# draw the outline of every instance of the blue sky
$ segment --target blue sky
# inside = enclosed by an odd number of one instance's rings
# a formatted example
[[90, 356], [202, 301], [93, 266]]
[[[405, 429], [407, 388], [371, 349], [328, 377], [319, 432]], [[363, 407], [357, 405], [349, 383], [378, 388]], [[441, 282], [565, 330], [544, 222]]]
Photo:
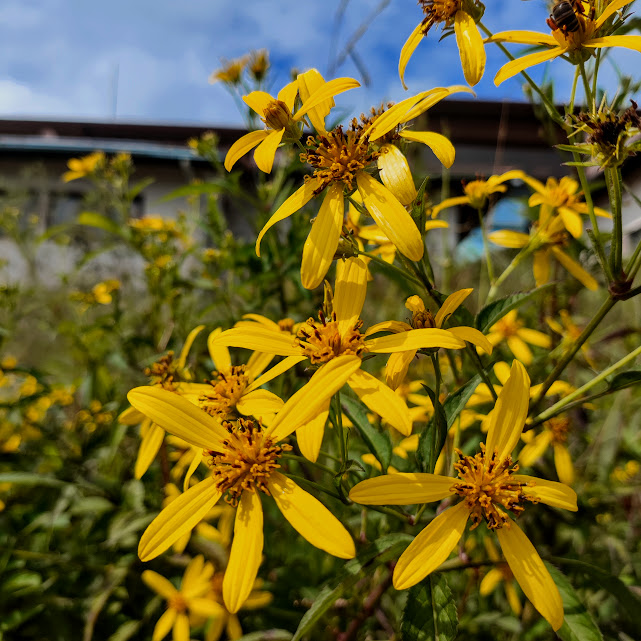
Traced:
[[[209, 74], [220, 65], [220, 59], [237, 57], [253, 49], [266, 48], [271, 52], [274, 91], [289, 81], [290, 69], [316, 67], [327, 76], [328, 62], [336, 56], [377, 7], [383, 6], [355, 47], [371, 79], [370, 85], [337, 98], [345, 113], [357, 114], [382, 101], [399, 100], [404, 94], [396, 72], [401, 46], [423, 15], [415, 0], [250, 0], [113, 0], [104, 3], [85, 0], [3, 0], [0, 9], [0, 117], [20, 116], [41, 118], [109, 120], [113, 117], [115, 77], [118, 81], [116, 118], [121, 121], [188, 122], [215, 125], [242, 125], [231, 96], [221, 86], [208, 84]], [[411, 91], [464, 82], [454, 38], [439, 43], [439, 28], [422, 41], [407, 67], [406, 80]], [[518, 28], [545, 31], [548, 11], [543, 0], [491, 0], [483, 22], [493, 31]], [[505, 59], [496, 47], [489, 46], [486, 74], [475, 90], [480, 100], [524, 99], [518, 77], [495, 89], [492, 78]], [[557, 83], [559, 99], [567, 96], [574, 68], [558, 59], [546, 67]], [[618, 65], [629, 73], [637, 73], [641, 54], [623, 50], [617, 54]], [[332, 75], [362, 78], [353, 62], [348, 58]], [[612, 66], [603, 65], [604, 80], [614, 88], [616, 76]], [[347, 6], [337, 32], [335, 19], [340, 6]], [[547, 70], [543, 64], [532, 71], [539, 80]], [[337, 44], [332, 50], [333, 33]]]

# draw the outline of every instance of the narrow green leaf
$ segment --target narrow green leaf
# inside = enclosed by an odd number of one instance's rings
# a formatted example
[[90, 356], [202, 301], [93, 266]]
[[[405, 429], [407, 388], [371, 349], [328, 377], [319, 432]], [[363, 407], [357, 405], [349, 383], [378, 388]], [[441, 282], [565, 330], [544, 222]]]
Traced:
[[398, 533], [381, 537], [359, 553], [355, 558], [347, 562], [335, 583], [335, 588], [328, 585], [322, 589], [311, 607], [302, 618], [296, 631], [292, 641], [298, 641], [308, 632], [313, 629], [320, 619], [344, 592], [350, 588], [361, 578], [363, 571], [367, 570], [371, 571], [380, 564], [396, 559], [413, 539], [410, 535]]
[[389, 467], [392, 454], [392, 447], [388, 432], [380, 431], [370, 425], [364, 406], [360, 403], [341, 394], [341, 403], [343, 410], [357, 429], [370, 451], [380, 463], [384, 472]]
[[456, 390], [453, 394], [449, 395], [443, 404], [443, 409], [447, 419], [447, 429], [451, 428], [458, 416], [465, 407], [470, 398], [482, 380], [480, 374], [476, 374], [468, 383]]
[[433, 573], [420, 583], [410, 588], [401, 623], [401, 638], [405, 641], [452, 641], [456, 637], [458, 622], [458, 617], [456, 605], [443, 573]]
[[629, 371], [620, 373], [615, 376], [609, 381], [608, 392], [618, 391], [619, 390], [641, 384], [641, 370], [631, 370]]
[[427, 386], [423, 385], [431, 399], [435, 409], [434, 415], [420, 435], [419, 442], [416, 455], [420, 466], [426, 472], [433, 473], [435, 468], [438, 457], [446, 440], [448, 427], [447, 424], [447, 418], [442, 404], [436, 398], [434, 391]]
[[9, 483], [19, 485], [24, 485], [31, 486], [42, 485], [55, 487], [56, 486], [63, 486], [67, 484], [55, 478], [34, 473], [24, 472], [9, 472], [0, 474], [0, 483]]
[[557, 631], [557, 635], [564, 641], [602, 641], [603, 637], [592, 617], [582, 603], [565, 575], [550, 563], [544, 562], [562, 596], [565, 617], [562, 627]]
[[160, 199], [159, 202], [166, 202], [177, 198], [194, 196], [206, 194], [218, 193], [223, 191], [223, 186], [214, 182], [202, 182], [180, 187], [172, 191]]
[[121, 237], [126, 238], [126, 235], [120, 225], [100, 213], [96, 212], [85, 211], [79, 214], [76, 220], [77, 224], [93, 227], [100, 229], [107, 232], [112, 233]]
[[133, 185], [127, 194], [128, 198], [132, 200], [142, 191], [148, 186], [154, 183], [156, 179], [148, 177], [139, 181]]
[[476, 316], [476, 327], [483, 333], [487, 331], [499, 320], [509, 312], [521, 306], [532, 299], [545, 290], [551, 287], [554, 283], [549, 283], [530, 291], [518, 293], [495, 301], [484, 307]]
[[141, 623], [140, 621], [133, 621], [131, 620], [126, 622], [119, 626], [115, 633], [109, 637], [108, 641], [127, 641], [133, 637], [139, 630]]

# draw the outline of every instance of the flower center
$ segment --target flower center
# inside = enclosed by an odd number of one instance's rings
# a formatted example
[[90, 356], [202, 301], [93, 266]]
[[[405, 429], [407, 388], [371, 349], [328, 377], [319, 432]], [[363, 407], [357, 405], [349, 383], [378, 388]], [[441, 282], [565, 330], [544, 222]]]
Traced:
[[505, 510], [510, 510], [516, 517], [525, 509], [520, 503], [524, 500], [539, 502], [535, 498], [524, 495], [523, 488], [528, 484], [514, 480], [513, 475], [519, 468], [517, 464], [513, 465], [511, 456], [498, 461], [496, 452], [486, 461], [485, 445], [481, 444], [482, 452], [473, 456], [464, 456], [460, 450], [456, 450], [460, 460], [454, 465], [460, 480], [452, 487], [452, 491], [465, 499], [466, 506], [470, 509], [471, 529], [476, 528], [484, 517], [489, 529], [499, 529], [509, 524], [509, 517]]
[[505, 338], [516, 335], [522, 326], [522, 322], [518, 320], [512, 320], [506, 317], [504, 317], [496, 323], [496, 331], [503, 335]]
[[293, 121], [290, 111], [286, 104], [280, 100], [274, 100], [268, 104], [263, 113], [263, 122], [271, 129], [277, 131], [284, 129], [291, 128]]
[[362, 320], [357, 320], [352, 327], [341, 335], [335, 312], [332, 313], [331, 320], [327, 319], [322, 311], [319, 314], [320, 323], [311, 318], [298, 330], [299, 344], [304, 355], [308, 357], [312, 364], [321, 364], [341, 355], [355, 355], [361, 357], [367, 350], [364, 343], [364, 337], [359, 330], [363, 324]]
[[176, 391], [175, 378], [177, 375], [177, 370], [176, 365], [173, 361], [173, 351], [171, 351], [150, 366], [144, 369], [144, 374], [150, 378], [150, 383], [161, 387], [169, 391]]
[[430, 311], [426, 310], [422, 310], [420, 311], [415, 311], [413, 314], [411, 324], [414, 329], [429, 328], [436, 328], [436, 324], [435, 320]]
[[201, 396], [198, 400], [199, 406], [212, 416], [217, 416], [224, 418], [232, 414], [238, 402], [242, 396], [249, 382], [249, 377], [246, 373], [246, 365], [233, 366], [228, 373], [214, 372], [217, 377], [207, 382], [212, 386], [212, 390]]
[[306, 162], [315, 168], [314, 176], [320, 183], [317, 193], [321, 192], [325, 187], [335, 182], [343, 182], [350, 191], [354, 189], [354, 183], [357, 172], [361, 171], [377, 157], [377, 153], [368, 152], [369, 143], [367, 138], [362, 138], [359, 125], [344, 133], [342, 126], [339, 126], [325, 136], [308, 137], [307, 144], [309, 151], [300, 155], [301, 162]]
[[425, 15], [422, 23], [423, 27], [423, 34], [426, 35], [429, 30], [434, 24], [441, 23], [445, 23], [446, 28], [452, 26], [456, 12], [461, 9], [462, 4], [461, 0], [419, 0], [418, 4], [420, 5]]
[[545, 427], [551, 431], [553, 436], [552, 443], [563, 444], [567, 442], [570, 421], [566, 418], [552, 418], [545, 422]]
[[206, 451], [207, 461], [218, 490], [225, 494], [225, 500], [235, 508], [243, 491], [260, 491], [269, 495], [267, 484], [270, 474], [280, 466], [276, 461], [283, 452], [293, 449], [288, 444], [275, 445], [271, 438], [263, 434], [261, 423], [242, 418], [235, 421], [222, 423], [230, 435], [222, 444], [221, 451], [213, 450]]
[[186, 601], [182, 594], [176, 591], [168, 600], [168, 604], [169, 608], [181, 613], [185, 612], [188, 606]]

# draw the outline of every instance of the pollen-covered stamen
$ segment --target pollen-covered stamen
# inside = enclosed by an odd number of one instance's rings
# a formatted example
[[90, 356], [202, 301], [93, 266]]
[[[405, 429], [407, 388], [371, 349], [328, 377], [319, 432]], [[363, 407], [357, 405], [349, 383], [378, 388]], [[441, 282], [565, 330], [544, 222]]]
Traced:
[[552, 442], [558, 444], [565, 444], [567, 441], [570, 421], [566, 418], [560, 418], [556, 417], [550, 419], [544, 423], [544, 427], [552, 432]]
[[315, 193], [319, 193], [327, 186], [336, 182], [343, 182], [349, 191], [353, 190], [357, 172], [364, 170], [379, 154], [369, 151], [369, 142], [367, 137], [362, 137], [360, 126], [357, 131], [352, 128], [345, 133], [341, 125], [339, 126], [325, 136], [308, 137], [307, 144], [309, 151], [300, 155], [301, 162], [309, 163], [315, 169], [313, 176], [321, 183]]
[[523, 489], [527, 484], [514, 479], [512, 475], [518, 471], [518, 465], [513, 465], [511, 457], [499, 460], [495, 451], [487, 461], [484, 443], [481, 445], [482, 452], [473, 456], [464, 456], [460, 450], [456, 449], [459, 459], [455, 465], [460, 481], [454, 484], [451, 490], [465, 499], [466, 506], [470, 509], [471, 529], [476, 528], [484, 517], [489, 529], [499, 529], [505, 526], [509, 527], [509, 517], [506, 510], [511, 511], [516, 517], [525, 509], [520, 503], [525, 500], [537, 502], [534, 498], [524, 495]]
[[211, 386], [211, 390], [199, 397], [198, 402], [199, 406], [212, 416], [217, 416], [221, 418], [229, 417], [233, 413], [238, 402], [242, 396], [250, 381], [245, 365], [233, 366], [228, 373], [214, 372], [214, 379], [207, 381]]
[[287, 444], [275, 445], [272, 439], [264, 434], [260, 423], [247, 419], [238, 419], [237, 421], [222, 423], [230, 435], [223, 442], [220, 451], [210, 450], [205, 452], [206, 460], [218, 490], [225, 494], [225, 500], [235, 508], [243, 491], [260, 491], [266, 494], [270, 494], [267, 484], [269, 477], [274, 470], [280, 468], [277, 459], [283, 452], [293, 449]]
[[150, 384], [159, 386], [169, 391], [176, 391], [175, 379], [178, 375], [176, 365], [173, 361], [174, 352], [170, 351], [149, 367], [145, 368], [144, 374], [150, 378]]
[[308, 357], [313, 365], [325, 363], [340, 355], [355, 355], [360, 357], [367, 352], [364, 342], [364, 335], [359, 331], [363, 324], [362, 320], [357, 320], [352, 327], [341, 334], [339, 330], [339, 325], [334, 312], [328, 320], [323, 313], [319, 312], [320, 323], [311, 318], [298, 330], [299, 344], [303, 354]]
[[421, 310], [417, 311], [414, 311], [412, 317], [411, 324], [414, 329], [431, 328], [436, 328], [436, 323], [434, 318], [429, 310]]
[[419, 0], [418, 3], [421, 7], [426, 17], [422, 20], [423, 34], [426, 35], [430, 28], [437, 23], [444, 23], [445, 28], [453, 25], [455, 14], [462, 8], [462, 4], [461, 0]]
[[281, 332], [292, 333], [295, 323], [293, 319], [289, 318], [285, 318], [278, 321], [277, 323], [279, 328]]
[[180, 592], [176, 592], [170, 596], [168, 600], [168, 604], [169, 608], [177, 612], [182, 613], [187, 612], [187, 602], [183, 596]]

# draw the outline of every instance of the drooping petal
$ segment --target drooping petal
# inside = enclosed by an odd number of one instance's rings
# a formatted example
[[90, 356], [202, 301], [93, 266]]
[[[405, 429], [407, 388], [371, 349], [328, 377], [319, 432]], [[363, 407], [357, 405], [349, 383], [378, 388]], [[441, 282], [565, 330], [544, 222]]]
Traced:
[[519, 465], [522, 467], [530, 467], [542, 456], [549, 446], [553, 437], [553, 433], [549, 430], [543, 430], [543, 431], [526, 444], [520, 452], [518, 457]]
[[382, 337], [366, 340], [365, 343], [369, 351], [375, 353], [392, 353], [410, 350], [415, 350], [423, 348], [432, 348], [443, 347], [447, 349], [460, 349], [465, 348], [465, 342], [447, 330], [432, 328], [421, 328]]
[[589, 48], [621, 47], [641, 52], [641, 36], [624, 35], [618, 36], [614, 35], [597, 38], [594, 38], [583, 43], [582, 46]]
[[506, 230], [500, 230], [488, 234], [488, 239], [493, 243], [503, 247], [512, 248], [520, 248], [525, 246], [530, 242], [530, 237], [528, 234]]
[[160, 641], [165, 638], [173, 626], [178, 612], [174, 609], [169, 607], [161, 616], [156, 624], [152, 637], [152, 641]]
[[155, 386], [144, 386], [132, 389], [127, 396], [130, 403], [153, 421], [170, 433], [197, 447], [208, 449], [221, 444], [227, 437], [227, 433], [220, 422], [180, 395]]
[[363, 505], [409, 505], [427, 503], [440, 500], [452, 495], [452, 488], [458, 479], [440, 475], [425, 473], [398, 473], [393, 475], [386, 475], [364, 480], [352, 488], [349, 494], [350, 500]]
[[556, 258], [570, 274], [578, 280], [588, 289], [595, 292], [599, 287], [598, 283], [579, 263], [575, 261], [561, 249], [552, 245], [551, 250]]
[[198, 335], [205, 327], [204, 325], [199, 325], [190, 332], [184, 344], [178, 359], [176, 363], [177, 368], [181, 369], [185, 367], [186, 361], [190, 350], [192, 346], [194, 341]]
[[396, 197], [402, 205], [406, 206], [412, 203], [416, 197], [417, 193], [412, 175], [406, 158], [396, 145], [389, 143], [381, 146], [380, 150], [380, 154], [377, 161], [380, 177], [383, 183]]
[[257, 389], [243, 395], [237, 404], [237, 408], [240, 413], [247, 416], [252, 416], [261, 417], [267, 414], [274, 414], [280, 410], [284, 405], [284, 401], [275, 394], [267, 390], [261, 389]]
[[554, 459], [558, 477], [561, 482], [566, 485], [571, 485], [574, 481], [575, 476], [573, 463], [569, 452], [566, 446], [561, 443], [555, 443], [553, 447], [554, 451]]
[[123, 425], [132, 426], [139, 425], [145, 418], [143, 414], [133, 407], [127, 407], [118, 417], [118, 422]]
[[[318, 90], [325, 82], [323, 76], [315, 69], [311, 69], [298, 75], [298, 80], [299, 92], [302, 103], [304, 104], [314, 92]], [[330, 112], [331, 108], [336, 104], [331, 98], [309, 110], [308, 115], [310, 121], [315, 130], [321, 134], [326, 133], [324, 122], [325, 118]]]
[[527, 597], [546, 620], [550, 623], [554, 630], [558, 630], [562, 626], [564, 617], [562, 600], [557, 587], [533, 545], [515, 522], [510, 519], [508, 527], [502, 527], [496, 531], [503, 553], [515, 578]]
[[285, 333], [278, 333], [255, 322], [251, 327], [245, 325], [232, 328], [223, 332], [214, 339], [213, 344], [231, 347], [239, 347], [271, 354], [287, 356], [300, 356], [301, 351], [293, 337]]
[[558, 47], [558, 42], [551, 34], [539, 33], [540, 32], [514, 30], [514, 31], [499, 32], [486, 39], [486, 42], [507, 42], [520, 44], [541, 45], [547, 45], [553, 47]]
[[184, 478], [183, 485], [183, 491], [187, 491], [190, 486], [191, 478], [200, 464], [201, 463], [204, 450], [201, 448], [193, 448], [192, 446], [193, 457]]
[[215, 345], [215, 339], [224, 331], [220, 327], [215, 329], [209, 334], [207, 342], [209, 354], [217, 371], [222, 372], [228, 372], [232, 366], [231, 357], [228, 349], [224, 345]]
[[223, 579], [223, 598], [228, 611], [234, 613], [239, 610], [253, 588], [261, 561], [263, 549], [263, 513], [259, 493], [254, 491], [244, 490], [241, 496], [236, 514], [233, 540], [229, 557], [229, 561]]
[[379, 332], [386, 331], [396, 333], [408, 331], [412, 331], [412, 326], [402, 321], [384, 321], [369, 327], [365, 332], [365, 336], [369, 336]]
[[509, 378], [500, 392], [492, 413], [486, 441], [486, 452], [490, 455], [496, 450], [498, 454], [498, 461], [504, 460], [512, 451], [520, 437], [529, 408], [529, 392], [530, 380], [524, 365], [517, 360], [513, 360], [512, 366]]
[[479, 586], [479, 592], [481, 596], [486, 596], [492, 593], [494, 590], [503, 579], [503, 574], [498, 568], [494, 567], [489, 570], [489, 571], [483, 578]]
[[294, 482], [278, 472], [272, 472], [268, 482], [268, 488], [278, 507], [290, 524], [309, 542], [316, 547], [334, 556], [345, 559], [349, 559], [355, 557], [355, 548], [354, 543], [349, 533], [336, 517], [319, 501], [311, 495], [303, 490]]
[[157, 573], [150, 570], [146, 570], [142, 573], [141, 577], [144, 583], [165, 599], [168, 600], [177, 593], [177, 590], [169, 580]]
[[394, 570], [393, 579], [394, 587], [399, 590], [408, 588], [419, 582], [437, 568], [446, 560], [462, 536], [470, 513], [463, 501], [439, 514], [412, 542], [400, 557]]
[[577, 511], [577, 496], [575, 491], [566, 484], [547, 480], [527, 475], [516, 474], [512, 477], [519, 482], [529, 483], [528, 487], [523, 488], [524, 495], [538, 498], [541, 502], [551, 506], [572, 511]]
[[312, 462], [316, 461], [321, 448], [325, 427], [329, 412], [329, 405], [330, 401], [328, 400], [317, 416], [307, 423], [298, 428], [296, 432], [297, 442], [303, 456]]
[[595, 25], [595, 30], [598, 30], [605, 22], [608, 18], [621, 9], [630, 4], [629, 0], [614, 0], [610, 2], [603, 12], [598, 18]]
[[550, 264], [550, 249], [546, 248], [539, 251], [535, 252], [533, 259], [533, 273], [536, 286], [539, 287], [549, 282], [551, 265]]
[[440, 204], [434, 206], [431, 210], [431, 214], [432, 218], [436, 217], [440, 212], [446, 209], [456, 206], [464, 204], [469, 204], [470, 200], [468, 196], [460, 196], [443, 200]]
[[288, 198], [284, 202], [270, 218], [259, 233], [256, 243], [256, 253], [260, 257], [260, 244], [265, 233], [274, 225], [278, 222], [285, 219], [299, 210], [307, 204], [313, 197], [315, 191], [320, 187], [319, 183], [316, 179], [312, 179], [307, 182]]
[[224, 165], [226, 170], [230, 171], [238, 160], [265, 139], [270, 133], [266, 130], [257, 130], [244, 135], [231, 146], [225, 158]]
[[422, 132], [410, 130], [404, 130], [399, 134], [402, 138], [416, 142], [423, 143], [431, 149], [441, 163], [447, 168], [451, 167], [455, 159], [455, 148], [447, 137], [434, 132]]
[[406, 436], [410, 436], [412, 429], [412, 424], [407, 406], [404, 400], [386, 385], [367, 372], [360, 370], [352, 374], [348, 381], [349, 386], [369, 409], [377, 414], [401, 433]]
[[271, 131], [267, 137], [257, 146], [254, 152], [254, 160], [258, 168], [265, 173], [271, 173], [276, 151], [284, 135], [285, 130], [284, 128], [276, 131]]
[[445, 98], [455, 93], [464, 92], [476, 95], [470, 87], [463, 85], [453, 85], [448, 87], [438, 87], [419, 94], [420, 100], [410, 110], [406, 112], [401, 122], [407, 122], [417, 117]]
[[557, 210], [559, 213], [568, 232], [575, 238], [580, 238], [583, 231], [583, 223], [579, 214], [569, 207], [558, 207]]
[[293, 116], [294, 120], [299, 120], [312, 109], [320, 106], [322, 110], [323, 103], [337, 95], [353, 88], [360, 87], [360, 83], [354, 79], [345, 77], [331, 80], [325, 83], [313, 92], [313, 94], [306, 100], [298, 111]]
[[498, 86], [506, 80], [514, 76], [524, 70], [528, 68], [553, 59], [566, 53], [568, 49], [565, 47], [556, 46], [546, 51], [533, 53], [509, 62], [502, 67], [497, 73], [494, 80], [494, 84]]
[[246, 372], [250, 378], [250, 380], [253, 380], [263, 372], [273, 359], [275, 355], [271, 354], [266, 354], [258, 352], [254, 352], [247, 361], [246, 368]]
[[454, 313], [466, 298], [473, 292], [473, 287], [456, 291], [446, 298], [438, 312], [435, 318], [435, 323], [438, 328], [441, 328], [450, 315]]
[[422, 20], [410, 35], [406, 42], [404, 44], [401, 50], [398, 69], [400, 79], [405, 90], [408, 90], [404, 80], [405, 69], [413, 53], [424, 36], [423, 30]]
[[287, 401], [270, 426], [268, 432], [274, 441], [280, 441], [304, 424], [316, 417], [323, 409], [327, 400], [337, 392], [347, 381], [353, 373], [359, 369], [362, 363], [361, 359], [356, 356], [344, 355], [335, 358], [326, 363], [314, 373], [310, 380]]
[[278, 376], [288, 370], [296, 364], [306, 359], [306, 356], [297, 355], [292, 356], [288, 356], [261, 376], [255, 380], [252, 384], [247, 387], [246, 392], [249, 393], [277, 377]]
[[314, 289], [322, 282], [334, 258], [340, 238], [344, 215], [344, 200], [342, 183], [335, 183], [327, 191], [316, 218], [313, 223], [303, 249], [301, 268], [301, 279], [303, 286], [307, 289]]
[[185, 533], [194, 528], [196, 524], [204, 518], [207, 513], [215, 504], [221, 496], [213, 478], [209, 477], [179, 496], [166, 506], [146, 529], [141, 538], [138, 549], [139, 558], [143, 561], [148, 561], [159, 555], [167, 549]]
[[173, 631], [172, 637], [173, 641], [190, 641], [190, 631], [189, 620], [188, 615], [182, 612], [179, 612], [176, 617], [176, 621], [174, 622]]
[[134, 475], [136, 479], [141, 479], [155, 458], [163, 441], [165, 432], [160, 426], [150, 421], [149, 427], [141, 442], [136, 461], [134, 471]]
[[401, 384], [406, 377], [409, 366], [416, 355], [416, 350], [405, 351], [391, 354], [388, 360], [385, 371], [386, 383], [389, 388], [396, 390]]
[[483, 75], [486, 61], [486, 55], [483, 40], [473, 18], [464, 11], [460, 10], [455, 15], [454, 28], [464, 74], [466, 80], [470, 86], [474, 86], [479, 82]]
[[551, 347], [551, 337], [539, 331], [524, 327], [518, 330], [518, 336], [530, 344], [547, 349]]
[[423, 239], [412, 218], [401, 204], [386, 187], [377, 181], [367, 173], [361, 171], [357, 175], [357, 185], [365, 206], [372, 217], [384, 233], [397, 248], [403, 254], [411, 260], [417, 261], [421, 259], [424, 251]]
[[336, 282], [333, 303], [341, 335], [355, 323], [359, 317], [365, 300], [367, 284], [367, 266], [361, 258], [353, 257], [337, 262]]
[[509, 348], [517, 359], [526, 365], [530, 365], [533, 358], [531, 350], [523, 340], [515, 334], [507, 337], [506, 340]]
[[474, 345], [484, 350], [487, 354], [491, 354], [493, 350], [493, 346], [485, 336], [480, 331], [470, 327], [464, 326], [449, 328], [448, 331], [458, 338]]

